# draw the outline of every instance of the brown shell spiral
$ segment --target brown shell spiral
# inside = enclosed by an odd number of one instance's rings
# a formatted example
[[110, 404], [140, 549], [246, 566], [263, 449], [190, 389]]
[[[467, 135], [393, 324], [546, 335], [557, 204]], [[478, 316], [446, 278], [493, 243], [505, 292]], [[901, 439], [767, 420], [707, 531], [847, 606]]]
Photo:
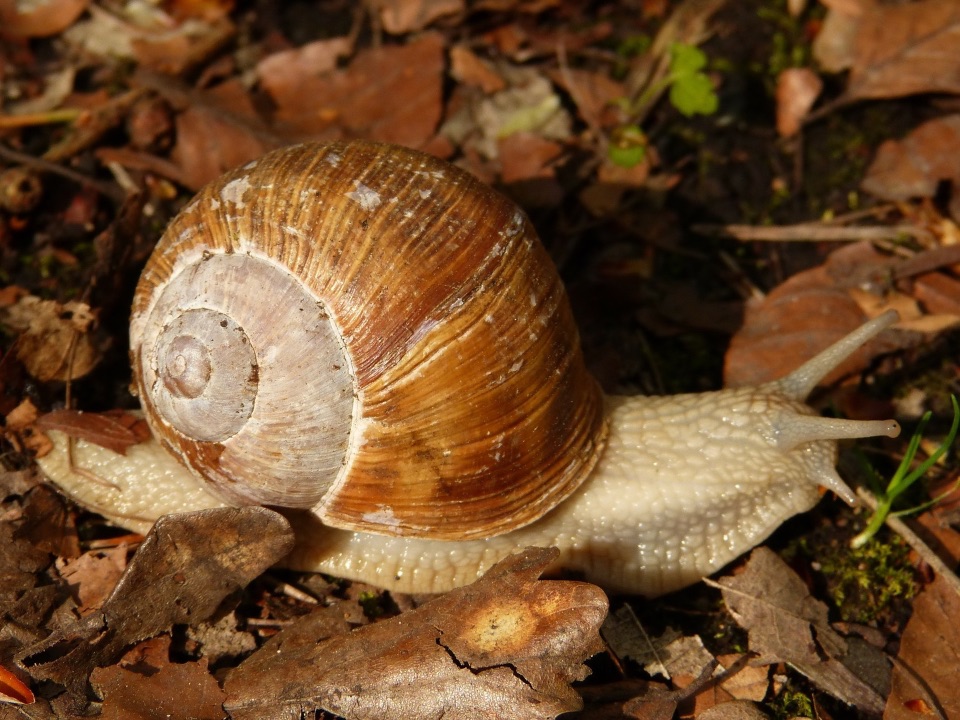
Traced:
[[325, 523], [347, 529], [455, 540], [495, 535], [536, 520], [571, 493], [589, 475], [604, 441], [601, 392], [584, 367], [570, 309], [558, 275], [524, 215], [509, 201], [464, 172], [422, 153], [390, 146], [359, 143], [290, 146], [234, 171], [202, 190], [169, 226], [143, 273], [133, 306], [131, 353], [138, 390], [155, 434], [231, 501], [313, 508]]

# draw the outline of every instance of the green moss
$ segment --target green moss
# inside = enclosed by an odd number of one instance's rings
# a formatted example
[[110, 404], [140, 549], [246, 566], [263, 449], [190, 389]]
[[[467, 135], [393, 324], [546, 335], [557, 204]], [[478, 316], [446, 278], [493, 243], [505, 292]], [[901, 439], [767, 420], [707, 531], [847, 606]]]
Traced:
[[772, 713], [775, 720], [786, 720], [797, 717], [815, 718], [813, 700], [805, 693], [791, 689], [787, 687], [777, 695], [773, 701], [767, 704]]
[[878, 537], [861, 548], [854, 549], [838, 544], [827, 548], [827, 555], [820, 554], [819, 562], [820, 570], [826, 580], [828, 593], [843, 620], [851, 622], [868, 623], [887, 613], [895, 602], [910, 599], [917, 591], [915, 571], [909, 557], [909, 546], [898, 536], [891, 535], [886, 537]]

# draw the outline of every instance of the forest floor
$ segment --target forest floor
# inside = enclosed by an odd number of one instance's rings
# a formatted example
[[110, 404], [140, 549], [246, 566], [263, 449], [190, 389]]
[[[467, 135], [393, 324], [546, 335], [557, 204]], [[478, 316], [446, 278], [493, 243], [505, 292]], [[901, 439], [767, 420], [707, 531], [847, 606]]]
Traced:
[[[960, 364], [960, 206], [954, 181], [960, 179], [960, 6], [953, 0], [744, 0], [389, 0], [247, 1], [0, 0], [0, 410], [4, 467], [0, 480], [0, 718], [547, 717], [620, 718], [960, 718], [960, 587], [951, 571], [960, 559], [960, 464], [952, 448]], [[901, 436], [841, 443], [838, 468], [845, 480], [889, 509], [915, 509], [856, 544], [873, 517], [867, 499], [852, 508], [828, 492], [814, 510], [788, 520], [763, 545], [703, 582], [656, 599], [609, 595], [583, 583], [538, 581], [551, 558], [534, 552], [513, 558], [467, 589], [433, 600], [321, 575], [270, 567], [289, 550], [290, 528], [278, 514], [251, 507], [167, 522], [143, 538], [76, 504], [45, 482], [34, 459], [50, 452], [53, 430], [124, 452], [145, 438], [131, 389], [128, 325], [135, 284], [165, 226], [202, 186], [274, 149], [300, 142], [356, 139], [409, 146], [456, 164], [513, 199], [528, 214], [567, 287], [587, 365], [607, 393], [661, 396], [776, 380], [868, 319], [896, 309], [901, 319], [825, 380], [811, 400], [817, 412], [859, 419], [897, 418]], [[477, 657], [455, 644], [479, 619], [516, 630]]]

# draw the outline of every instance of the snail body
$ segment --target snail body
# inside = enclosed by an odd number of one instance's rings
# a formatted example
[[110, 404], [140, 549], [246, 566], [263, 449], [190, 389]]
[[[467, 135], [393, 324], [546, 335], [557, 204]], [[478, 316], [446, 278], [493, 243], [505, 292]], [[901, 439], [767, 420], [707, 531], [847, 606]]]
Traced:
[[371, 582], [394, 590], [430, 592], [465, 584], [508, 553], [528, 545], [555, 545], [562, 551], [558, 564], [614, 590], [656, 595], [696, 581], [766, 538], [784, 520], [815, 505], [822, 485], [851, 503], [855, 498], [835, 472], [836, 438], [896, 434], [893, 421], [861, 422], [818, 418], [803, 401], [822, 376], [896, 317], [876, 318], [784, 379], [757, 387], [661, 398], [605, 397], [586, 369], [563, 286], [526, 217], [509, 201], [451, 165], [414, 151], [365, 142], [287, 147], [228, 174], [203, 190], [171, 223], [141, 276], [131, 318], [131, 352], [136, 388], [155, 438], [124, 456], [78, 441], [75, 463], [109, 481], [98, 485], [70, 471], [63, 446], [40, 461], [45, 472], [79, 502], [138, 530], [163, 514], [224, 504], [255, 503], [290, 508], [299, 544], [285, 564]]

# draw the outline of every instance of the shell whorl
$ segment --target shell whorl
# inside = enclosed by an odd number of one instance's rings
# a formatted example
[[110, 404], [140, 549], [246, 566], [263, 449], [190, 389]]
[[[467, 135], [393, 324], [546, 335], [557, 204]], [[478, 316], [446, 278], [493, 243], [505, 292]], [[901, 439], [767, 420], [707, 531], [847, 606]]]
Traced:
[[138, 391], [155, 434], [231, 501], [313, 508], [325, 523], [347, 529], [444, 539], [465, 539], [495, 535], [536, 520], [575, 490], [594, 466], [605, 436], [601, 392], [583, 364], [572, 316], [559, 277], [524, 215], [510, 202], [460, 170], [415, 151], [367, 143], [286, 147], [233, 172], [201, 191], [168, 228], [141, 277], [131, 320], [131, 351]]

